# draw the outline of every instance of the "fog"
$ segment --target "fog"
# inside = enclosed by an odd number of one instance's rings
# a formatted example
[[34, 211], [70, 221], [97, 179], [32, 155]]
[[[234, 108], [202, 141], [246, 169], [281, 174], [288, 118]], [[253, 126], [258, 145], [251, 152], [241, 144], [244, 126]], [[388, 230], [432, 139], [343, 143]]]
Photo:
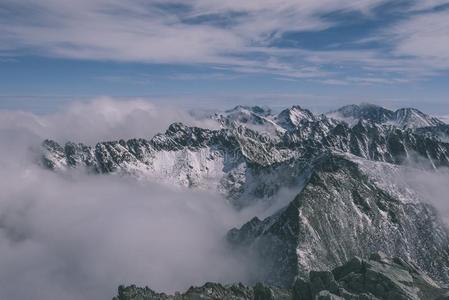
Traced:
[[192, 124], [207, 126], [207, 122], [197, 120], [186, 113], [170, 107], [158, 107], [142, 101], [121, 102], [108, 99], [101, 99], [85, 104], [77, 104], [53, 115], [37, 116], [22, 112], [0, 111], [0, 291], [2, 299], [68, 299], [111, 299], [119, 284], [147, 285], [157, 290], [170, 292], [208, 281], [232, 282], [247, 280], [245, 260], [230, 254], [223, 239], [228, 229], [244, 222], [251, 212], [238, 213], [219, 196], [209, 193], [175, 188], [113, 176], [94, 176], [75, 171], [62, 175], [44, 169], [36, 164], [38, 157], [36, 149], [44, 138], [90, 142], [107, 139], [149, 136], [165, 129], [170, 122], [179, 120]]
[[421, 200], [433, 206], [438, 214], [449, 228], [449, 168], [441, 168], [437, 170], [432, 170], [428, 168], [423, 168], [421, 164], [403, 170], [403, 178], [413, 190], [417, 192]]
[[155, 134], [166, 130], [169, 124], [176, 122], [182, 122], [191, 126], [199, 126], [207, 128], [217, 128], [217, 124], [211, 120], [201, 119], [199, 113], [194, 114], [174, 106], [156, 104], [140, 99], [121, 101], [106, 97], [101, 97], [88, 102], [72, 102], [63, 110], [59, 112], [41, 116], [26, 112], [0, 110], [0, 128], [3, 132], [7, 129], [11, 132], [21, 132], [54, 139], [61, 141], [71, 140], [91, 144], [99, 141], [134, 138], [150, 138]]

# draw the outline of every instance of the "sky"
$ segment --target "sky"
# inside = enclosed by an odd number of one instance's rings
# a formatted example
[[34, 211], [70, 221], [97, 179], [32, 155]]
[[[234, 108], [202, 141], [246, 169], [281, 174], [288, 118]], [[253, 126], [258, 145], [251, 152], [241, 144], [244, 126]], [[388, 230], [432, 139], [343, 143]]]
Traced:
[[81, 0], [77, 1], [51, 0], [1, 0], [0, 5], [0, 109], [31, 111], [37, 113], [53, 112], [73, 101], [87, 101], [100, 95], [123, 99], [138, 98], [190, 107], [227, 108], [237, 104], [260, 104], [278, 107], [300, 104], [315, 111], [325, 111], [349, 103], [371, 102], [392, 108], [413, 106], [432, 114], [449, 115], [449, 1], [435, 0], [417, 1], [353, 0], [230, 0], [226, 1], [218, 0]]

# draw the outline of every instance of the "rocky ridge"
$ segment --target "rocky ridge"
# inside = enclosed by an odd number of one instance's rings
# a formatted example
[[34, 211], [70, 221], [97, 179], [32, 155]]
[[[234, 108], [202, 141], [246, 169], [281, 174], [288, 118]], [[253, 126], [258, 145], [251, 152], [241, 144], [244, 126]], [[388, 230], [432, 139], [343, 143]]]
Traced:
[[370, 104], [361, 104], [359, 105], [348, 105], [331, 112], [327, 113], [327, 116], [345, 121], [351, 123], [355, 123], [359, 120], [367, 120], [379, 124], [393, 125], [403, 129], [413, 129], [423, 127], [428, 127], [442, 125], [445, 123], [437, 118], [427, 115], [416, 109], [412, 108], [401, 108], [395, 111], [390, 110], [382, 107]]
[[[244, 123], [236, 122], [234, 115], [220, 131], [187, 126], [180, 123], [173, 123], [165, 133], [156, 135], [151, 139], [135, 139], [104, 142], [100, 142], [93, 146], [70, 142], [63, 145], [51, 140], [44, 141], [42, 162], [46, 167], [58, 171], [62, 171], [73, 168], [84, 168], [93, 173], [115, 173], [131, 175], [143, 179], [155, 180], [186, 187], [193, 187], [217, 190], [233, 201], [239, 208], [252, 203], [254, 199], [269, 198], [282, 187], [291, 187], [297, 184], [296, 178], [306, 169], [312, 160], [326, 153], [334, 151], [351, 154], [370, 160], [400, 164], [417, 156], [425, 157], [433, 167], [449, 166], [449, 145], [435, 136], [416, 130], [404, 130], [394, 126], [376, 124], [362, 119], [352, 126], [325, 116], [315, 116], [297, 106], [280, 112], [273, 120], [282, 120], [279, 124], [289, 129], [269, 134], [265, 131], [256, 130]], [[244, 110], [254, 115], [263, 109]], [[266, 118], [267, 113], [263, 113], [257, 117]]]
[[172, 295], [156, 292], [147, 287], [139, 288], [135, 286], [119, 287], [117, 296], [112, 300], [192, 300], [197, 299], [218, 300], [321, 300], [444, 300], [449, 299], [448, 290], [440, 287], [422, 272], [414, 264], [398, 258], [389, 258], [381, 253], [375, 253], [368, 259], [354, 258], [345, 264], [330, 271], [319, 272], [311, 271], [309, 276], [310, 280], [297, 279], [291, 287], [282, 289], [259, 283], [252, 287], [241, 284], [225, 285], [214, 283], [207, 283], [200, 287], [192, 287], [185, 292]]

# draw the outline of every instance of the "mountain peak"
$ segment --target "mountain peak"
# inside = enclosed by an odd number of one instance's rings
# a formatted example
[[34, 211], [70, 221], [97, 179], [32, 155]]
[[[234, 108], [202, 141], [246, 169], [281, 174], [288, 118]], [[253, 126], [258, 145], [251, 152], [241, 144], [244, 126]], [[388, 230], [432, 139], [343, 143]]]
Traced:
[[353, 104], [344, 106], [334, 111], [332, 111], [326, 114], [328, 117], [344, 121], [352, 125], [355, 124], [360, 120], [369, 121], [378, 124], [394, 125], [403, 129], [413, 129], [417, 128], [441, 125], [443, 122], [436, 118], [430, 116], [414, 108], [401, 108], [395, 111], [393, 111], [377, 105], [368, 103], [362, 103], [358, 105]]
[[233, 108], [225, 111], [226, 114], [229, 114], [241, 112], [250, 112], [259, 115], [263, 116], [267, 116], [271, 114], [271, 109], [268, 107], [264, 107], [255, 105], [255, 106], [238, 105]]
[[167, 130], [166, 129], [166, 134], [175, 133], [184, 132], [190, 128], [181, 122], [176, 122], [171, 124], [170, 124]]
[[372, 104], [366, 103], [362, 103], [358, 105], [350, 105], [344, 106], [328, 114], [332, 117], [339, 119], [350, 119], [354, 120], [361, 119], [374, 122], [375, 123], [383, 123], [389, 121], [393, 115], [393, 112], [385, 108]]
[[305, 109], [298, 105], [291, 106], [293, 107], [285, 109], [278, 114], [275, 118], [277, 124], [285, 129], [290, 130], [297, 128], [300, 123], [304, 121], [315, 121], [315, 116], [309, 110]]
[[443, 122], [436, 118], [428, 115], [414, 108], [402, 108], [395, 111], [394, 116], [394, 121], [397, 126], [405, 128], [416, 128], [434, 126], [442, 125]]

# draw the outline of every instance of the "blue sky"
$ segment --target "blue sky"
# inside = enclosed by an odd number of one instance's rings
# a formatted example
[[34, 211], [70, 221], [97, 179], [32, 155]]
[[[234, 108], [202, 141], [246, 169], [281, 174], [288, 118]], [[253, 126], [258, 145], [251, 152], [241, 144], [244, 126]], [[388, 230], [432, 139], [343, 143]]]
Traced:
[[139, 97], [154, 101], [169, 102], [185, 106], [228, 107], [237, 103], [282, 106], [301, 104], [316, 111], [328, 110], [347, 103], [372, 102], [391, 107], [413, 106], [435, 114], [449, 114], [449, 1], [433, 0], [424, 1], [344, 0], [251, 0], [245, 1], [193, 0], [189, 1], [157, 0], [90, 0], [68, 1], [46, 0], [3, 0], [0, 4], [0, 109], [19, 109], [45, 113], [58, 109], [71, 101], [85, 101], [100, 96], [109, 96], [124, 99]]

